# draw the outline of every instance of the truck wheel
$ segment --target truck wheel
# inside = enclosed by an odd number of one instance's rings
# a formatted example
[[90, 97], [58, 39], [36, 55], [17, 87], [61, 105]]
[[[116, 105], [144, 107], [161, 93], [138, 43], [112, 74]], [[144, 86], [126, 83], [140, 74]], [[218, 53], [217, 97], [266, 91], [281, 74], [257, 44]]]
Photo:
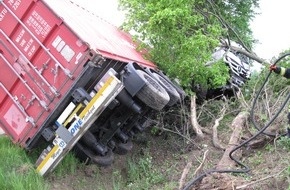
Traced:
[[114, 157], [112, 150], [110, 148], [108, 151], [105, 156], [97, 155], [87, 148], [80, 143], [77, 143], [74, 147], [73, 149], [76, 157], [80, 159], [80, 161], [84, 162], [86, 164], [96, 164], [100, 166], [107, 166], [112, 164]]
[[154, 77], [162, 86], [167, 92], [170, 98], [170, 99], [167, 105], [169, 106], [173, 106], [175, 104], [179, 101], [180, 101], [180, 96], [176, 89], [165, 79], [163, 77], [156, 73], [152, 73], [152, 74]]
[[158, 74], [163, 77], [163, 78], [167, 80], [167, 82], [169, 82], [173, 87], [174, 85], [174, 87], [179, 94], [181, 100], [185, 100], [183, 99], [187, 96], [184, 90], [177, 84], [173, 82], [161, 71], [159, 71]]
[[91, 162], [100, 166], [108, 166], [112, 164], [114, 157], [114, 155], [111, 149], [109, 149], [105, 156], [96, 155], [93, 157], [92, 158]]
[[141, 101], [151, 108], [159, 111], [169, 102], [170, 98], [168, 94], [164, 88], [153, 78], [143, 71], [141, 70], [136, 70], [136, 73], [144, 80], [145, 84], [139, 91], [136, 95]]
[[116, 144], [116, 149], [115, 147], [114, 153], [121, 155], [124, 155], [128, 153], [128, 152], [132, 150], [133, 146], [133, 144], [131, 140], [129, 140], [125, 143], [121, 143], [121, 142]]

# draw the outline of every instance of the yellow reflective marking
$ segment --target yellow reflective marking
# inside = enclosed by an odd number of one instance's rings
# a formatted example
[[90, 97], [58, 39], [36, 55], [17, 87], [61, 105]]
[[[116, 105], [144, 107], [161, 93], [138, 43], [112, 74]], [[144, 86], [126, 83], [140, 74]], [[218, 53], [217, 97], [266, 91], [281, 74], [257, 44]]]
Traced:
[[79, 117], [82, 119], [85, 115], [90, 109], [97, 100], [102, 94], [104, 91], [111, 83], [114, 79], [114, 78], [112, 75], [105, 83], [103, 86], [93, 98], [85, 108], [80, 114]]
[[58, 145], [55, 145], [53, 148], [48, 154], [45, 158], [40, 164], [37, 168], [38, 173], [48, 161], [50, 157], [51, 159], [51, 157], [56, 151], [59, 147]]
[[286, 69], [283, 67], [281, 67], [281, 70], [280, 75], [284, 76], [286, 72]]
[[75, 109], [70, 115], [64, 123], [63, 125], [65, 126], [63, 127], [67, 126], [67, 125], [78, 111], [81, 109], [82, 105], [83, 104], [79, 104]]

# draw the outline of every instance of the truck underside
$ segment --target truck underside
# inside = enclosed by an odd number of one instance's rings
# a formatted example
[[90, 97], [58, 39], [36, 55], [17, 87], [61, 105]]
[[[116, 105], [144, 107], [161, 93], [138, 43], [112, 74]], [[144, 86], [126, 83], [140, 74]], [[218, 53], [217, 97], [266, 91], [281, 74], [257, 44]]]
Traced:
[[36, 1], [32, 0], [22, 1], [0, 0], [0, 64], [1, 68], [0, 83], [0, 125], [13, 142], [30, 151], [37, 147], [48, 146], [43, 150], [36, 163], [37, 171], [43, 176], [54, 169], [70, 150], [74, 151], [76, 156], [86, 163], [105, 165], [112, 164], [114, 153], [124, 154], [132, 149], [132, 138], [135, 134], [143, 131], [146, 118], [150, 113], [161, 110], [165, 107], [172, 106], [182, 99], [185, 94], [178, 86], [174, 84], [151, 62], [144, 59], [141, 53], [136, 51], [131, 36], [67, 0], [46, 0]]
[[[155, 110], [159, 111], [166, 106], [171, 106], [177, 103], [184, 95], [183, 91], [177, 92], [178, 87], [171, 82], [166, 76], [152, 69], [149, 71], [133, 62], [129, 63], [121, 63], [114, 60], [105, 60], [102, 65], [89, 63], [85, 67], [86, 72], [83, 75], [67, 95], [66, 101], [61, 104], [47, 121], [42, 132], [31, 141], [26, 144], [28, 149], [35, 147], [40, 141], [54, 142], [44, 150], [37, 162], [38, 171], [43, 175], [52, 170], [68, 151], [73, 148], [75, 155], [87, 164], [91, 163], [104, 166], [112, 163], [114, 153], [121, 154], [125, 154], [132, 149], [133, 145], [131, 139], [135, 134], [144, 131], [144, 123], [148, 114]], [[100, 113], [92, 113], [87, 119], [85, 115], [91, 112], [89, 105], [100, 100], [95, 99], [105, 86], [108, 81], [108, 73], [114, 76], [120, 85], [109, 95], [102, 95], [110, 98], [107, 102], [102, 105], [100, 109]], [[93, 118], [90, 122], [83, 124], [89, 117]], [[79, 136], [80, 140], [76, 140], [75, 136]], [[60, 151], [53, 148], [57, 146]], [[100, 76], [96, 78], [93, 76]]]

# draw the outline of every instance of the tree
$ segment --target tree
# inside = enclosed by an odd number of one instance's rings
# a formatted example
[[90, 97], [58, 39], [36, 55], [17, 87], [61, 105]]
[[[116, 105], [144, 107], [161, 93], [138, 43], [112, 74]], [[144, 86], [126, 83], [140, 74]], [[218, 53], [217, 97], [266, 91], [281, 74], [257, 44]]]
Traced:
[[[229, 77], [226, 65], [221, 62], [214, 64], [209, 67], [205, 67], [204, 64], [211, 60], [211, 55], [215, 47], [219, 45], [221, 39], [231, 38], [243, 44], [248, 53], [253, 42], [249, 23], [255, 14], [254, 7], [258, 6], [258, 1], [252, 0], [240, 0], [236, 1], [232, 0], [223, 1], [201, 0], [158, 0], [120, 0], [120, 7], [127, 12], [127, 19], [124, 28], [128, 30], [135, 30], [137, 34], [136, 37], [144, 42], [140, 47], [149, 49], [150, 57], [163, 70], [171, 76], [180, 80], [183, 86], [191, 91], [192, 81], [207, 87], [217, 87], [225, 84]], [[229, 43], [224, 45], [230, 46]]]

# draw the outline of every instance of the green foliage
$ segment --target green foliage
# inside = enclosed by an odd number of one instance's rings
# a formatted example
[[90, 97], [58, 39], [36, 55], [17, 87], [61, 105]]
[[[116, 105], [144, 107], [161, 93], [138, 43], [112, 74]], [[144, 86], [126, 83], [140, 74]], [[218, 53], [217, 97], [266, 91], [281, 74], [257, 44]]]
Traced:
[[283, 148], [287, 150], [290, 150], [290, 138], [286, 137], [281, 137], [278, 141], [278, 145], [279, 145]]
[[124, 28], [128, 30], [133, 29], [137, 33], [136, 38], [141, 39], [144, 43], [140, 46], [149, 49], [150, 57], [163, 70], [171, 77], [178, 78], [183, 86], [190, 90], [193, 77], [196, 84], [200, 84], [203, 86], [218, 87], [224, 85], [229, 76], [224, 64], [218, 64], [211, 67], [205, 67], [204, 64], [211, 60], [211, 55], [214, 49], [219, 43], [219, 39], [224, 38], [227, 34], [224, 21], [229, 25], [235, 25], [235, 29], [244, 34], [242, 38], [250, 36], [249, 23], [254, 14], [253, 7], [257, 1], [250, 0], [244, 1], [218, 1], [188, 0], [170, 0], [172, 1], [162, 0], [158, 1], [154, 0], [120, 0], [120, 5], [127, 13], [127, 19]]
[[44, 190], [49, 188], [45, 183], [43, 178], [35, 172], [34, 166], [30, 161], [28, 157], [23, 149], [12, 144], [8, 138], [4, 137], [0, 137], [0, 156], [1, 160], [0, 169], [0, 189], [7, 190], [20, 190], [27, 189], [34, 190], [42, 189]]
[[55, 171], [49, 175], [53, 175], [52, 176], [64, 177], [68, 175], [74, 174], [76, 172], [77, 168], [80, 163], [78, 159], [72, 154], [74, 153], [69, 152], [65, 157], [60, 163], [57, 167]]
[[[251, 48], [253, 44], [254, 41], [251, 30], [250, 25], [251, 20], [255, 17], [256, 14], [254, 9], [258, 7], [259, 5], [259, 0], [225, 0], [211, 1], [207, 0], [205, 4], [207, 4], [207, 6], [215, 7], [219, 12], [221, 18], [222, 17], [226, 22], [228, 27], [232, 28], [238, 35], [243, 41], [243, 42], [246, 46]], [[231, 39], [237, 42], [242, 42], [237, 37], [232, 30], [229, 30], [229, 35]]]
[[147, 155], [142, 158], [140, 158], [136, 163], [131, 160], [128, 161], [128, 186], [127, 184], [128, 189], [152, 189], [152, 187], [156, 184], [163, 183], [165, 180], [165, 176], [158, 170], [159, 168], [154, 167], [153, 160], [152, 162], [152, 158], [147, 152]]

